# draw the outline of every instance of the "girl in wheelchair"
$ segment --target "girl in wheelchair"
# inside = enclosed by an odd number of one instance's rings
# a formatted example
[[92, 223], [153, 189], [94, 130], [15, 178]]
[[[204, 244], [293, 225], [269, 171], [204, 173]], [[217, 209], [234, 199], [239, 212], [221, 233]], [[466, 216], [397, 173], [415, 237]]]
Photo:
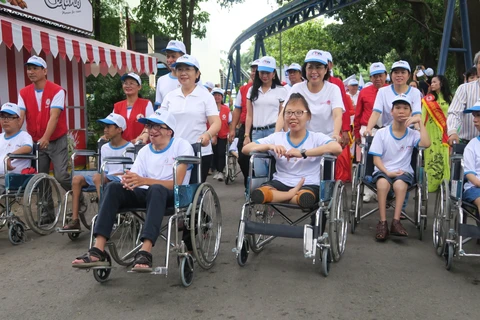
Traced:
[[[373, 176], [372, 182], [376, 183], [380, 218], [376, 232], [376, 240], [381, 241], [386, 240], [389, 234], [400, 236], [408, 236], [407, 232], [400, 221], [402, 207], [408, 187], [414, 183], [414, 174], [413, 169], [410, 164], [414, 147], [418, 146], [426, 148], [430, 146], [430, 139], [423, 123], [419, 117], [410, 117], [412, 113], [412, 104], [410, 96], [399, 94], [394, 99], [392, 105], [391, 114], [394, 122], [390, 125], [377, 131], [369, 150], [369, 154], [373, 155], [375, 170]], [[395, 195], [395, 211], [391, 226], [389, 231], [386, 216], [386, 209], [387, 197], [392, 187]], [[420, 126], [420, 131], [410, 129], [409, 126], [416, 123]]]
[[276, 132], [266, 137], [250, 143], [243, 147], [242, 152], [247, 155], [254, 151], [271, 153], [276, 161], [276, 170], [271, 181], [252, 191], [251, 196], [252, 202], [260, 204], [274, 202], [289, 202], [305, 208], [312, 208], [318, 203], [320, 168], [321, 155], [328, 153], [337, 155], [343, 152], [340, 144], [323, 133], [307, 131], [306, 127], [311, 118], [310, 110], [306, 100], [300, 93], [293, 93], [283, 111], [283, 118], [289, 129], [289, 132]]

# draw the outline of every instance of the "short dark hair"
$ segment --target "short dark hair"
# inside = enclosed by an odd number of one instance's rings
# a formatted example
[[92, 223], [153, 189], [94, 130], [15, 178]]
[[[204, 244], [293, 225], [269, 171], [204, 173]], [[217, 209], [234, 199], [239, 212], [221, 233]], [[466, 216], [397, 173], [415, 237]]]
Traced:
[[311, 115], [310, 109], [307, 101], [303, 95], [299, 93], [292, 93], [289, 98], [284, 108], [283, 109], [283, 118], [285, 115], [286, 109], [289, 104], [297, 101], [301, 102], [310, 115]]

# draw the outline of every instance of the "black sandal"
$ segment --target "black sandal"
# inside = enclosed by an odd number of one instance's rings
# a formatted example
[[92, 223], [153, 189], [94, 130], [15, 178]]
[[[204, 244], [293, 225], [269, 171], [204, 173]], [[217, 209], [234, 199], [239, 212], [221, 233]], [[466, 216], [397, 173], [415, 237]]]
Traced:
[[[151, 273], [152, 271], [152, 262], [153, 258], [151, 253], [142, 250], [136, 253], [135, 258], [133, 265], [134, 266], [131, 270], [131, 271], [145, 273]], [[146, 265], [149, 267], [134, 267], [137, 265]]]
[[[75, 259], [79, 259], [83, 260], [83, 263], [72, 264], [72, 267], [77, 268], [88, 268], [95, 267], [110, 266], [110, 262], [108, 261], [107, 260], [107, 253], [95, 247], [93, 247], [88, 250], [88, 252], [81, 256]], [[100, 260], [94, 261], [91, 260], [91, 257], [95, 257], [99, 259]]]

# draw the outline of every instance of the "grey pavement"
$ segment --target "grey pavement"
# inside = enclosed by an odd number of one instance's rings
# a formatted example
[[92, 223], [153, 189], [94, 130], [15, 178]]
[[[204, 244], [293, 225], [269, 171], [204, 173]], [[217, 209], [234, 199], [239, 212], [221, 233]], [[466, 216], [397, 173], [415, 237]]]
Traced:
[[[127, 268], [116, 265], [107, 283], [101, 284], [94, 280], [92, 272], [73, 270], [70, 265], [72, 260], [85, 252], [88, 246], [88, 235], [84, 232], [76, 242], [56, 233], [42, 237], [28, 231], [30, 241], [18, 246], [12, 246], [4, 229], [0, 232], [0, 319], [259, 319], [473, 319], [479, 316], [478, 304], [480, 293], [480, 259], [471, 258], [456, 259], [452, 271], [446, 271], [442, 260], [435, 254], [431, 241], [431, 218], [428, 226], [426, 239], [419, 241], [413, 224], [404, 222], [411, 236], [407, 239], [391, 239], [384, 243], [374, 242], [374, 235], [377, 218], [372, 216], [362, 221], [354, 235], [348, 234], [346, 251], [340, 262], [331, 265], [330, 275], [326, 278], [320, 274], [320, 266], [303, 257], [302, 241], [298, 239], [277, 239], [257, 255], [251, 252], [246, 267], [239, 267], [233, 253], [243, 195], [241, 177], [229, 187], [208, 177], [220, 197], [223, 217], [223, 234], [220, 253], [214, 267], [206, 272], [197, 267], [193, 284], [188, 288], [182, 287], [175, 258], [171, 263], [169, 277], [127, 273]], [[155, 265], [163, 262], [165, 247], [163, 240], [153, 250]], [[432, 216], [433, 200], [430, 196], [429, 216]], [[471, 250], [480, 251], [480, 247], [473, 243]], [[373, 203], [364, 207], [373, 209]], [[414, 208], [410, 200], [409, 211]]]

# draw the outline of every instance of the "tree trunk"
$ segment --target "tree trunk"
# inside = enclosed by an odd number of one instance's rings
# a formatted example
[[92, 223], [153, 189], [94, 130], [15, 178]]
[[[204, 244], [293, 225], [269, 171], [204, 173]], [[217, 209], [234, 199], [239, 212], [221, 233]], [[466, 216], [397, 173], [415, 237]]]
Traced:
[[191, 52], [191, 40], [193, 21], [193, 12], [196, 4], [196, 0], [181, 0], [181, 12], [182, 34], [183, 42], [185, 45], [187, 53], [190, 54]]

